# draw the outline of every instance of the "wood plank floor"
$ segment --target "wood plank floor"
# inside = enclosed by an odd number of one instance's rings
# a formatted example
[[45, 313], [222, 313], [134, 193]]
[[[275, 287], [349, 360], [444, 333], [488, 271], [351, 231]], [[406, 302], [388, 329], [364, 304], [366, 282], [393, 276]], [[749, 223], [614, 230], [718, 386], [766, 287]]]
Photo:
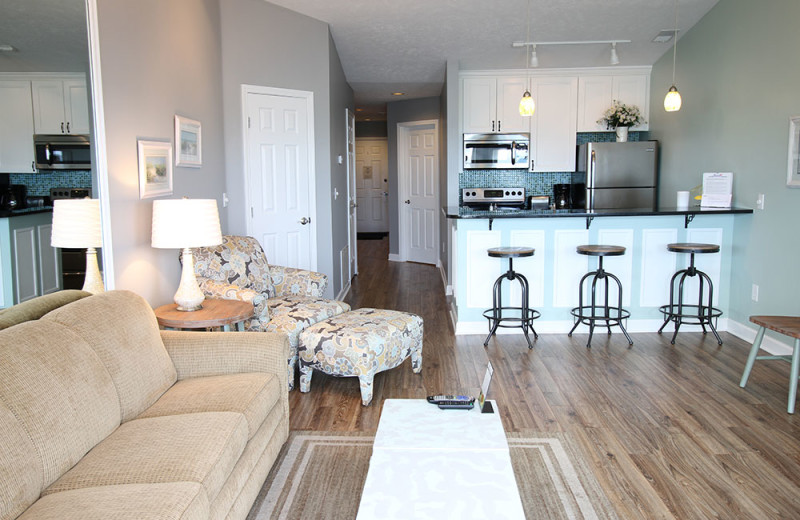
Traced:
[[585, 348], [586, 335], [542, 335], [530, 351], [521, 335], [502, 335], [483, 347], [483, 336], [454, 336], [439, 270], [429, 265], [388, 262], [388, 239], [359, 241], [359, 271], [347, 300], [354, 307], [372, 307], [402, 310], [422, 315], [425, 325], [422, 374], [412, 374], [409, 360], [397, 368], [376, 376], [373, 405], [361, 407], [357, 378], [334, 378], [316, 372], [308, 395], [295, 390], [290, 396], [292, 430], [376, 431], [382, 400], [389, 398], [419, 398], [438, 393], [476, 393], [488, 359], [496, 369], [489, 397], [497, 399], [506, 431], [565, 431], [579, 446], [621, 518], [728, 519], [800, 518], [800, 419], [786, 413], [789, 364], [777, 361], [756, 363], [746, 390], [737, 387], [750, 345], [729, 334], [722, 333], [724, 345], [719, 348], [711, 335], [680, 333], [676, 345], [669, 345], [669, 335], [633, 334], [635, 345], [630, 350], [621, 334], [596, 334], [591, 351]]

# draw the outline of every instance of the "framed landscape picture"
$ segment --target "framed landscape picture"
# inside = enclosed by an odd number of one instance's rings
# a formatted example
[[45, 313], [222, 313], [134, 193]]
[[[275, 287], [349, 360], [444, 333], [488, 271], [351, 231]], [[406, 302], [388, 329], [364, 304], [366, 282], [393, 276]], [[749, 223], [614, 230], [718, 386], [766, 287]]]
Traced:
[[176, 166], [193, 167], [200, 167], [202, 164], [202, 157], [201, 122], [175, 115], [175, 120]]
[[152, 198], [173, 193], [172, 144], [168, 141], [156, 141], [138, 140], [138, 155], [139, 191], [140, 199]]
[[790, 118], [789, 141], [788, 157], [787, 186], [791, 188], [800, 188], [800, 116], [795, 116]]

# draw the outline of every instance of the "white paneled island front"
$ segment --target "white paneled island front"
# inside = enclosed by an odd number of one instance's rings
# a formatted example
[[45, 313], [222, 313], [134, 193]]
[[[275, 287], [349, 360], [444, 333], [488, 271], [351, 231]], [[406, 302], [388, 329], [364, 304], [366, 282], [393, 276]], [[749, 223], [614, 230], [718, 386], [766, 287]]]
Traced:
[[[486, 249], [503, 246], [535, 247], [534, 257], [514, 259], [514, 270], [526, 276], [530, 285], [529, 306], [542, 314], [533, 324], [538, 333], [568, 333], [574, 322], [570, 310], [578, 305], [580, 278], [597, 267], [597, 258], [577, 254], [576, 247], [584, 244], [617, 245], [626, 247], [626, 255], [604, 258], [604, 268], [620, 279], [623, 289], [623, 307], [632, 313], [625, 325], [629, 332], [656, 332], [665, 319], [658, 308], [669, 303], [670, 279], [677, 270], [689, 265], [689, 255], [669, 252], [666, 245], [676, 242], [714, 243], [720, 246], [720, 253], [696, 255], [695, 266], [709, 275], [714, 285], [713, 304], [724, 312], [717, 325], [718, 330], [726, 330], [732, 259], [739, 252], [733, 241], [737, 219], [753, 211], [743, 208], [704, 210], [695, 207], [688, 210], [585, 210], [477, 211], [466, 208], [451, 208], [446, 211], [454, 256], [450, 278], [453, 288], [452, 310], [457, 334], [488, 334], [488, 324], [482, 313], [492, 306], [492, 291], [495, 280], [508, 269], [508, 261], [489, 257]], [[503, 305], [519, 306], [521, 297], [517, 284], [505, 283], [503, 293]], [[686, 280], [684, 300], [697, 299], [697, 276]], [[499, 329], [498, 333], [522, 334], [520, 329]], [[680, 330], [700, 330], [699, 326], [683, 325]], [[587, 326], [579, 326], [575, 333], [589, 332]], [[664, 330], [672, 332], [672, 323]]]

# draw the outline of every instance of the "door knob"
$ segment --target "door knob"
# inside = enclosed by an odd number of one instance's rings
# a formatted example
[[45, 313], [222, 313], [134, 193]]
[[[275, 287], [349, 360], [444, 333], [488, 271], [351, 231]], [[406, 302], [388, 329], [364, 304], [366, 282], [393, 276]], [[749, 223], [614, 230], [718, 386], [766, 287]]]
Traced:
[[410, 199], [409, 201], [408, 199], [403, 202], [406, 204], [410, 204]]
[[298, 221], [301, 225], [305, 225], [311, 222], [311, 219], [306, 217], [303, 217]]

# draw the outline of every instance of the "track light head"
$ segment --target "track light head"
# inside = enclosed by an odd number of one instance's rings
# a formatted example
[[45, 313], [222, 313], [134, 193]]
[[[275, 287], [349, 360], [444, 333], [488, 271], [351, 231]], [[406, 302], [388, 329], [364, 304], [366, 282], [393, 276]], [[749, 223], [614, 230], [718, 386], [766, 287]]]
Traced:
[[538, 58], [536, 50], [536, 44], [532, 44], [532, 51], [530, 59], [530, 66], [534, 68], [538, 67], [539, 65]]
[[618, 65], [620, 62], [618, 54], [616, 48], [616, 42], [611, 42], [611, 46], [610, 65]]

